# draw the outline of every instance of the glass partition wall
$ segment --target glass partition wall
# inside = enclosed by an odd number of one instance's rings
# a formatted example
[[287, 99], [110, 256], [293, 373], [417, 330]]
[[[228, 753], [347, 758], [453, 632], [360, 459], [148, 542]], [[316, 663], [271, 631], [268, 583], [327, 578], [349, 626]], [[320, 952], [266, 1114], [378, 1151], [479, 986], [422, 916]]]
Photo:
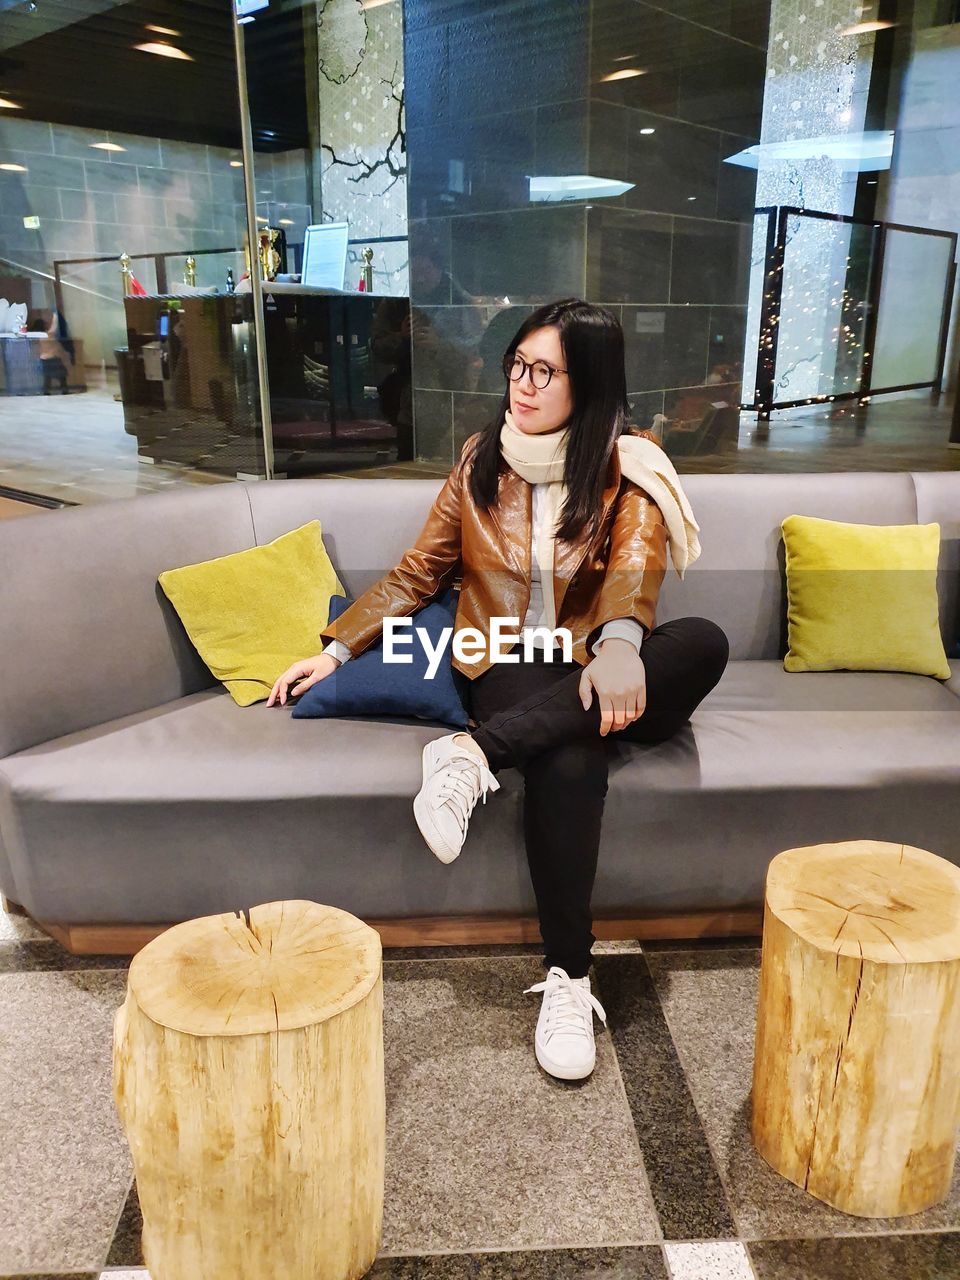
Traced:
[[250, 113], [251, 171], [258, 239], [262, 247], [263, 345], [268, 379], [274, 474], [287, 477], [359, 471], [414, 459], [409, 301], [402, 14], [400, 0], [330, 3], [320, 0], [290, 0], [286, 3], [238, 0], [242, 61]]
[[654, 432], [681, 470], [912, 469], [960, 465], [947, 443], [959, 361], [955, 259], [960, 217], [959, 23], [953, 2], [737, 0], [719, 7], [671, 0], [493, 0], [481, 7], [453, 0], [75, 0], [33, 5], [10, 0], [0, 41], [0, 486], [83, 503], [186, 484], [327, 474], [446, 474], [466, 436], [489, 422], [503, 395], [502, 352], [523, 319], [540, 303], [575, 294], [613, 308], [625, 331], [629, 399], [635, 423]]
[[0, 134], [0, 485], [74, 503], [151, 492], [186, 483], [213, 483], [266, 473], [251, 292], [240, 289], [247, 261], [240, 117], [231, 8], [219, 0], [178, 3], [106, 3], [102, 0], [67, 0], [55, 5], [4, 7]]

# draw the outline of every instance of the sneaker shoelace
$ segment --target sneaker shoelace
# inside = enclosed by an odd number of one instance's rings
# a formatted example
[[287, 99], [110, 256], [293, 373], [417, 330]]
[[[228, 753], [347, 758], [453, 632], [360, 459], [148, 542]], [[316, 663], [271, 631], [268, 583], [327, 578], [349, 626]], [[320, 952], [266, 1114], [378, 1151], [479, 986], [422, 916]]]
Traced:
[[491, 772], [475, 757], [466, 754], [462, 757], [455, 757], [447, 763], [445, 776], [438, 787], [437, 796], [438, 803], [448, 805], [454, 815], [461, 833], [465, 837], [468, 821], [479, 798], [485, 806], [488, 791], [497, 791], [499, 787]]
[[606, 1023], [605, 1011], [598, 1000], [576, 980], [572, 979], [562, 969], [552, 968], [545, 980], [527, 988], [525, 992], [547, 992], [547, 1006], [544, 1024], [545, 1037], [560, 1032], [587, 1034], [592, 1030], [592, 1010], [596, 1012], [602, 1023]]

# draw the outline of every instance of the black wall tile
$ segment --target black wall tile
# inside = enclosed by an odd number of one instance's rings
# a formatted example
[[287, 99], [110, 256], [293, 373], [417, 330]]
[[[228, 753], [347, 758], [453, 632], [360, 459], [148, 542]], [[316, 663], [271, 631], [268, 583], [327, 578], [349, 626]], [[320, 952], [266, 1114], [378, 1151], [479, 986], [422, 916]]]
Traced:
[[682, 119], [737, 133], [759, 135], [766, 61], [765, 51], [733, 40], [725, 39], [706, 29], [685, 23], [683, 29], [680, 54], [682, 62], [677, 112]]
[[771, 13], [771, 0], [733, 0], [730, 16], [730, 34], [766, 52], [768, 46], [769, 28]]
[[[676, 213], [698, 217], [714, 217], [717, 209], [717, 134], [712, 130], [638, 111], [629, 112], [627, 178], [634, 186], [623, 198], [627, 207]], [[653, 134], [644, 134], [641, 130], [653, 128]]]
[[408, 227], [408, 250], [410, 261], [410, 298], [414, 305], [431, 305], [450, 304], [452, 300], [450, 274], [451, 261], [450, 250], [450, 224], [448, 219], [434, 219], [410, 220]]
[[587, 297], [601, 303], [613, 302], [638, 303], [667, 301], [669, 286], [672, 220], [669, 216], [639, 213], [628, 210], [595, 205], [588, 213]]
[[653, 0], [643, 7], [668, 12], [681, 19], [709, 28], [718, 33], [726, 34], [730, 32], [732, 23], [732, 10], [737, 0]]
[[653, 427], [653, 419], [655, 415], [663, 412], [664, 392], [660, 391], [635, 393], [628, 390], [628, 398], [632, 413], [632, 420], [635, 425], [649, 431]]
[[453, 396], [454, 446], [456, 457], [469, 436], [484, 429], [497, 415], [502, 396], [494, 393], [486, 394], [472, 394], [460, 393]]
[[472, 306], [415, 307], [413, 312], [414, 340], [416, 344], [415, 379], [418, 388], [471, 391], [476, 389], [481, 371], [479, 345], [486, 328], [486, 308]]
[[[413, 400], [415, 431], [415, 457], [419, 460], [447, 462], [452, 466], [454, 461], [452, 438], [452, 397], [449, 392], [443, 391], [414, 389]], [[416, 355], [413, 370], [416, 379]]]
[[623, 313], [628, 387], [629, 391], [641, 391], [696, 384], [703, 381], [706, 374], [710, 320], [710, 308], [662, 305], [658, 307], [624, 306]]
[[467, 291], [493, 300], [508, 297], [511, 301], [542, 302], [582, 293], [585, 243], [584, 211], [579, 205], [547, 205], [522, 211], [456, 218], [451, 221], [453, 275]]
[[[451, 111], [467, 118], [488, 111], [506, 89], [513, 110], [580, 97], [587, 72], [590, 8], [579, 0], [554, 0], [547, 6], [539, 0], [510, 0], [501, 4], [487, 4], [482, 11], [449, 23], [447, 46]], [[413, 96], [419, 100], [419, 91], [413, 86]], [[408, 79], [406, 92], [412, 93]]]
[[707, 303], [728, 304], [745, 303], [747, 295], [752, 226], [747, 224], [712, 221], [678, 217], [674, 221], [674, 237], [669, 300], [676, 303]]
[[707, 380], [729, 381], [733, 376], [738, 379], [742, 376], [746, 322], [746, 306], [711, 307], [708, 346], [708, 359]]
[[536, 112], [534, 168], [530, 172], [542, 176], [594, 173], [599, 176], [617, 176], [589, 168], [588, 149], [588, 120], [592, 109], [589, 100], [586, 96], [574, 100], [537, 107]]
[[[681, 43], [684, 24], [672, 16], [631, 0], [593, 0], [590, 96], [626, 106], [676, 116], [680, 93]], [[603, 77], [613, 72], [632, 68], [642, 69], [643, 75], [616, 81], [605, 81]], [[636, 57], [624, 62], [624, 55], [635, 53]]]

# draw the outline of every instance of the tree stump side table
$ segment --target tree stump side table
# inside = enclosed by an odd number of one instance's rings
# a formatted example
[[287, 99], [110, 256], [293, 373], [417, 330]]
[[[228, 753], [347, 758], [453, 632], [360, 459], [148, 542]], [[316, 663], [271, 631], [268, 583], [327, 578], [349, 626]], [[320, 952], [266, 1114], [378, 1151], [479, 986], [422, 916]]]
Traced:
[[864, 840], [789, 849], [772, 859], [767, 872], [752, 1104], [752, 1139], [759, 1153], [780, 1174], [831, 1206], [854, 1216], [893, 1217], [915, 1213], [941, 1201], [947, 1195], [954, 1167], [960, 1097], [960, 868], [928, 851], [896, 844]]
[[131, 962], [125, 1002], [116, 1015], [114, 1034], [114, 1098], [131, 1147], [142, 1211], [144, 1260], [154, 1280], [353, 1280], [367, 1272], [376, 1257], [382, 1226], [385, 1144], [381, 945], [378, 933], [351, 914], [304, 900], [256, 905], [244, 916], [229, 913], [196, 919], [171, 928], [146, 946]]

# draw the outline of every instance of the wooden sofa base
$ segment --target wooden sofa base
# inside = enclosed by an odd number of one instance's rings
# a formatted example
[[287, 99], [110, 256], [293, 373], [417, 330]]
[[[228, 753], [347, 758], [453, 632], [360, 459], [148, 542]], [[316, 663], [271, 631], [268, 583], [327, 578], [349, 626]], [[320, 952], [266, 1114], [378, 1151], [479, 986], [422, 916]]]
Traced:
[[[533, 943], [540, 943], [539, 923], [533, 917], [463, 916], [459, 917], [430, 917], [368, 921], [380, 934], [384, 948]], [[762, 934], [763, 906], [719, 911], [704, 911], [659, 915], [597, 918], [592, 930], [598, 940], [653, 940], [743, 936], [758, 937]], [[171, 925], [157, 924], [106, 925], [98, 924], [82, 925], [38, 922], [39, 927], [75, 955], [133, 955]]]

